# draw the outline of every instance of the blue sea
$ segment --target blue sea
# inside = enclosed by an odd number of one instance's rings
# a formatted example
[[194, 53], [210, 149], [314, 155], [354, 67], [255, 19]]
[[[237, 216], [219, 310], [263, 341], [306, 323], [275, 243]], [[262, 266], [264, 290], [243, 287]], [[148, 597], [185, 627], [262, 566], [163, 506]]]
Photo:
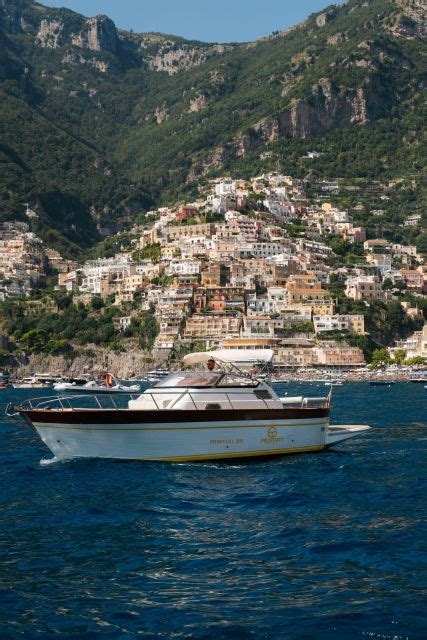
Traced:
[[[403, 640], [427, 637], [423, 566], [427, 536], [424, 525], [426, 496], [425, 465], [426, 390], [423, 385], [400, 383], [390, 387], [371, 387], [366, 383], [349, 383], [334, 389], [332, 422], [370, 424], [373, 430], [328, 452], [290, 456], [262, 462], [177, 464], [89, 460], [43, 465], [39, 461], [52, 455], [25, 422], [3, 418], [4, 402], [35, 396], [35, 392], [1, 390], [0, 514], [0, 638], [164, 639], [318, 639]], [[322, 394], [328, 390], [320, 384], [278, 384], [279, 395]]]

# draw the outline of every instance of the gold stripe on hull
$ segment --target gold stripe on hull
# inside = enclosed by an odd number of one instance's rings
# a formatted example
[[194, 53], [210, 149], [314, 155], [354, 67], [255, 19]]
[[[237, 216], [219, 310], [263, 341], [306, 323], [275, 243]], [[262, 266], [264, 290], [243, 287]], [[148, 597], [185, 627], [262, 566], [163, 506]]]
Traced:
[[242, 424], [221, 425], [195, 426], [176, 426], [154, 427], [139, 426], [131, 427], [104, 427], [82, 426], [57, 425], [53, 424], [34, 422], [35, 429], [43, 428], [69, 430], [92, 431], [170, 431], [193, 430], [233, 429], [240, 428], [254, 428], [277, 427], [300, 427], [327, 426], [328, 423], [323, 420], [315, 422], [305, 422], [294, 424], [284, 423], [276, 423], [250, 424], [246, 423]]
[[144, 458], [134, 458], [134, 460], [147, 461], [178, 462], [203, 461], [210, 460], [217, 460], [229, 458], [233, 458], [236, 459], [246, 457], [270, 456], [299, 453], [319, 451], [326, 449], [324, 445], [316, 445], [302, 448], [263, 450], [259, 450], [240, 452], [232, 452], [212, 454], [197, 454], [192, 456], [166, 457]]

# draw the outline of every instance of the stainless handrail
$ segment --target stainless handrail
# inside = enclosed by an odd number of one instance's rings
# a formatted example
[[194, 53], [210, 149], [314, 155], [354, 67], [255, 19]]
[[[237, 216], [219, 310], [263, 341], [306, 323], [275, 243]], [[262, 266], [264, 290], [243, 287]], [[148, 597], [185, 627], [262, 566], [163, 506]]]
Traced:
[[[124, 407], [118, 406], [115, 400], [112, 396], [106, 394], [102, 394], [103, 404], [97, 394], [74, 395], [62, 397], [60, 396], [47, 396], [36, 398], [27, 399], [16, 409], [27, 410], [32, 410], [41, 409], [50, 405], [57, 405], [53, 410], [104, 410], [108, 411], [121, 410], [128, 410], [128, 407]], [[311, 405], [319, 402], [318, 406], [328, 407], [330, 404], [330, 393], [328, 396], [316, 397], [307, 397], [301, 396], [301, 400], [293, 402], [291, 396], [289, 399], [289, 404], [296, 404], [302, 407]], [[167, 408], [169, 410], [173, 409], [187, 394], [190, 398], [195, 410], [199, 410], [195, 399], [192, 393], [188, 388], [179, 393], [177, 396]], [[75, 403], [83, 399], [89, 400], [93, 403], [94, 407], [89, 407], [75, 406]], [[161, 410], [154, 393], [150, 393], [141, 394], [150, 397], [157, 410]], [[235, 409], [230, 393], [224, 390], [220, 394], [225, 396], [232, 409]], [[137, 394], [121, 394], [121, 397], [129, 395], [131, 400], [138, 398], [142, 395], [138, 393]], [[266, 398], [257, 398], [262, 400], [265, 407], [269, 408]], [[105, 407], [105, 398], [108, 398], [111, 407]], [[218, 387], [217, 391], [221, 391]]]
[[[111, 408], [107, 408], [100, 402], [99, 397], [95, 394], [86, 394], [84, 395], [75, 395], [62, 397], [60, 396], [47, 396], [36, 398], [26, 399], [20, 406], [20, 408], [25, 410], [27, 409], [34, 410], [45, 407], [46, 405], [57, 404], [63, 410], [83, 409], [90, 410], [118, 410], [119, 408], [112, 396], [106, 394], [102, 394], [102, 399], [107, 398], [111, 405]], [[76, 407], [72, 405], [81, 399], [90, 400], [97, 406], [95, 408], [91, 407]], [[121, 397], [128, 395], [132, 399], [138, 398], [140, 394], [134, 394], [121, 394]]]
[[[187, 392], [187, 390], [186, 390], [181, 393], [181, 394], [177, 396], [176, 400], [172, 401], [172, 404], [167, 407], [168, 410], [170, 410], [183, 398], [184, 398]], [[195, 404], [194, 401], [193, 399], [193, 404]], [[190, 393], [189, 391], [188, 393]]]

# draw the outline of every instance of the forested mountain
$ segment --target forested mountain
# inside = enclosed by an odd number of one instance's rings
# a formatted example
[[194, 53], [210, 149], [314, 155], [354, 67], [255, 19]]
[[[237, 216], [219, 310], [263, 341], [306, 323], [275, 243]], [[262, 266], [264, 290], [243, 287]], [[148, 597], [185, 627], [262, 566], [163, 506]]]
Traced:
[[[125, 225], [153, 204], [192, 190], [192, 184], [204, 176], [223, 171], [245, 175], [273, 167], [301, 177], [311, 171], [323, 177], [366, 177], [378, 180], [412, 175], [417, 186], [422, 167], [424, 17], [422, 0], [352, 0], [345, 5], [331, 6], [293, 28], [250, 43], [228, 45], [206, 44], [160, 34], [138, 34], [120, 31], [106, 15], [88, 19], [69, 10], [48, 8], [30, 0], [0, 0], [0, 215], [3, 219], [23, 216], [25, 201], [36, 209], [40, 217], [33, 223], [49, 242], [69, 251], [92, 244], [103, 234]], [[303, 157], [311, 149], [324, 153], [308, 165]]]

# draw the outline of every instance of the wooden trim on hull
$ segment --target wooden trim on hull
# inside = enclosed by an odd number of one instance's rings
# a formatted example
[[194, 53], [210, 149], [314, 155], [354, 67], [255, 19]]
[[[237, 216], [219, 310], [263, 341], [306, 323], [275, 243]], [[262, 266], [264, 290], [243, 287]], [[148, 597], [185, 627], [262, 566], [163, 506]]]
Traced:
[[45, 424], [86, 425], [95, 424], [117, 425], [171, 424], [196, 422], [200, 423], [237, 422], [255, 420], [307, 420], [317, 418], [328, 418], [330, 413], [329, 407], [317, 408], [302, 407], [298, 408], [271, 409], [205, 410], [198, 411], [192, 410], [179, 410], [175, 411], [165, 410], [102, 410], [79, 409], [67, 410], [48, 410], [44, 409], [24, 410], [20, 412], [33, 423]]

